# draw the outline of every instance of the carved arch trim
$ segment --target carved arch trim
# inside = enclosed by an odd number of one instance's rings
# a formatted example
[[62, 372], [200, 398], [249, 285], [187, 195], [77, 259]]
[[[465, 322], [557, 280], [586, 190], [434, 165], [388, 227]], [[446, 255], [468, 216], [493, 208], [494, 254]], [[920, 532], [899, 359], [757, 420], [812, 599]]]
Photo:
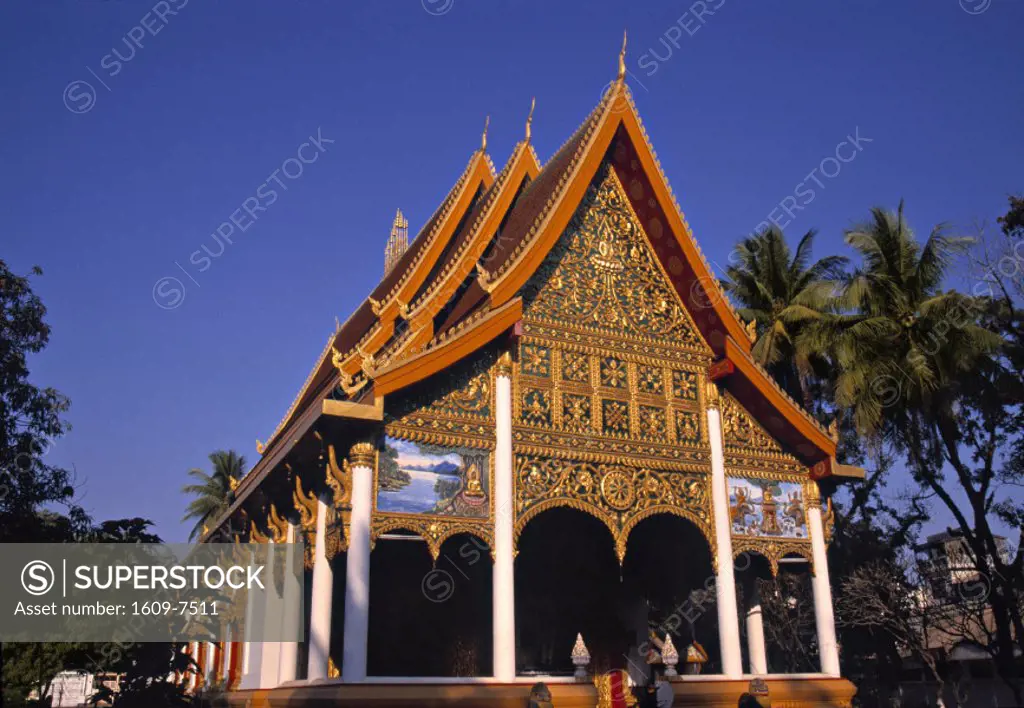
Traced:
[[717, 550], [717, 543], [712, 528], [691, 511], [670, 505], [658, 505], [644, 510], [628, 520], [624, 525], [617, 543], [621, 543], [620, 563], [624, 557], [628, 542], [628, 538], [632, 531], [644, 520], [660, 514], [667, 514], [681, 518], [692, 523], [701, 534], [708, 545], [712, 567], [716, 566]]
[[486, 543], [491, 551], [492, 560], [494, 556], [494, 539], [493, 528], [482, 524], [477, 520], [462, 520], [431, 517], [389, 516], [376, 515], [373, 519], [371, 527], [371, 549], [375, 548], [377, 539], [387, 533], [398, 530], [404, 530], [415, 534], [425, 541], [432, 560], [436, 563], [440, 555], [441, 548], [445, 541], [458, 534], [469, 534]]
[[733, 559], [745, 553], [752, 553], [762, 556], [769, 562], [773, 577], [778, 575], [780, 561], [788, 555], [798, 555], [807, 560], [812, 576], [815, 571], [811, 545], [805, 540], [770, 538], [740, 537], [733, 537], [732, 542]]
[[519, 555], [518, 543], [522, 531], [529, 522], [544, 512], [553, 509], [563, 507], [586, 513], [599, 521], [606, 527], [610, 534], [612, 543], [616, 545], [618, 534], [615, 521], [612, 515], [605, 512], [597, 506], [579, 500], [566, 498], [556, 498], [542, 501], [535, 504], [517, 518], [513, 529], [513, 547], [514, 555]]

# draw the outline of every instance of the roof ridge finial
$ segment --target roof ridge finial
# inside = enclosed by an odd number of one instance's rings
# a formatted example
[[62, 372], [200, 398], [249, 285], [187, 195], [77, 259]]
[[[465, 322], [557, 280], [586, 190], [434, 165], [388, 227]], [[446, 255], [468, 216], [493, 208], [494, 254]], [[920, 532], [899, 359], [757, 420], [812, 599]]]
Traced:
[[531, 129], [533, 115], [536, 103], [535, 96], [531, 100], [531, 107], [526, 121], [525, 138], [526, 142], [529, 142], [532, 134]]
[[485, 125], [481, 141], [481, 147], [480, 149], [481, 153], [486, 152], [487, 144], [487, 134], [489, 126], [489, 114], [485, 119]]
[[626, 69], [625, 58], [627, 42], [627, 33], [624, 29], [623, 41], [619, 56], [618, 71], [617, 82], [623, 82], [626, 74]]

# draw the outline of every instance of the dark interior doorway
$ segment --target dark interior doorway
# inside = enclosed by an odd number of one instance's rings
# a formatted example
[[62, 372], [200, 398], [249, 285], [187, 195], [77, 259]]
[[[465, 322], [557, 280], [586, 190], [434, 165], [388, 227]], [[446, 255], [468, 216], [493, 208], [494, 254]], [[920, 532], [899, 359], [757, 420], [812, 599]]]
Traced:
[[417, 536], [398, 531], [378, 540], [371, 556], [368, 655], [368, 675], [426, 677], [493, 676], [492, 647], [492, 562], [488, 545], [476, 537], [464, 534], [453, 536], [443, 544], [436, 565], [432, 560], [426, 543]]

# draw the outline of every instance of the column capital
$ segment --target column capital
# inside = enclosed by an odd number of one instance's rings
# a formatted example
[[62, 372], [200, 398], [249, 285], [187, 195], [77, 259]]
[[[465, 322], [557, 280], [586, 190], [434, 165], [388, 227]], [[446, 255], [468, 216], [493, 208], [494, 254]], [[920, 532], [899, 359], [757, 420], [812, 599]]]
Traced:
[[495, 370], [497, 375], [500, 376], [511, 377], [512, 373], [512, 365], [513, 367], [511, 352], [509, 351], [504, 351], [498, 358]]
[[705, 403], [708, 409], [718, 409], [720, 404], [720, 393], [717, 384], [709, 379], [705, 384]]
[[376, 446], [369, 442], [359, 442], [352, 446], [349, 455], [350, 464], [354, 467], [366, 467], [373, 468], [376, 452]]
[[804, 494], [806, 504], [820, 507], [821, 503], [821, 498], [819, 486], [815, 480], [811, 479], [804, 482]]

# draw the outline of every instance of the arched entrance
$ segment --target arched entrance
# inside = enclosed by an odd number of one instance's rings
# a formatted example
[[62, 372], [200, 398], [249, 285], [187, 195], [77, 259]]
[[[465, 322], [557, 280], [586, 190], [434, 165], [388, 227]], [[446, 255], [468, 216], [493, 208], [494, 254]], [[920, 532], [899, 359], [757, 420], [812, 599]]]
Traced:
[[573, 671], [570, 655], [577, 633], [582, 634], [593, 659], [591, 669], [600, 670], [624, 665], [624, 653], [627, 647], [625, 629], [616, 611], [619, 602], [620, 570], [614, 547], [614, 540], [605, 524], [589, 514], [566, 507], [545, 510], [527, 523], [519, 537], [515, 573], [516, 628], [517, 634], [517, 673], [521, 675], [544, 674], [569, 674]]
[[487, 543], [468, 534], [456, 534], [442, 543], [436, 563], [432, 558], [426, 542], [413, 532], [399, 529], [378, 537], [371, 556], [368, 655], [368, 676], [452, 677], [492, 675], [492, 561]]
[[708, 652], [709, 660], [701, 669], [705, 672], [716, 672], [720, 666], [717, 627], [717, 611], [715, 599], [715, 576], [710, 548], [702, 532], [689, 520], [668, 512], [661, 512], [643, 519], [629, 533], [622, 571], [625, 620], [630, 636], [629, 669], [634, 681], [640, 682], [649, 676], [645, 650], [651, 646], [650, 631], [654, 630], [660, 640], [669, 632], [680, 655], [679, 672], [683, 672], [687, 648], [695, 640]]

